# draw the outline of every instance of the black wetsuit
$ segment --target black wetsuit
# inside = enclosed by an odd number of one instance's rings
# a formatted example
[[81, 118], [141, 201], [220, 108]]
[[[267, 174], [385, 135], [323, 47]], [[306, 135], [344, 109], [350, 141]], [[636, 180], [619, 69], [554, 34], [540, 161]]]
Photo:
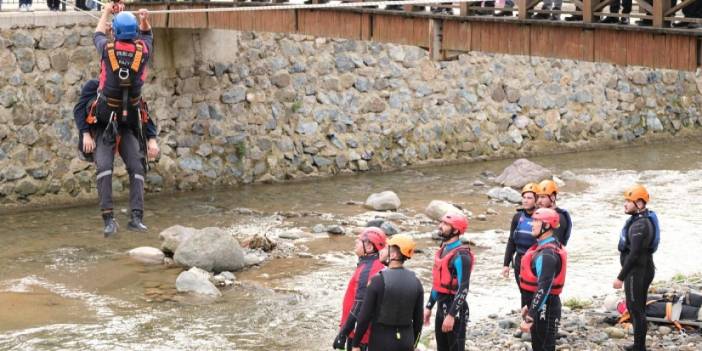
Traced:
[[567, 246], [571, 234], [572, 226], [572, 222], [571, 218], [569, 214], [566, 210], [556, 207], [554, 210], [558, 213], [560, 218], [559, 223], [559, 227], [553, 229], [553, 235], [563, 246]]
[[[553, 285], [554, 279], [560, 272], [562, 268], [562, 264], [560, 256], [551, 247], [546, 247], [533, 257], [531, 271], [536, 273], [538, 280], [536, 292], [527, 294], [530, 298], [528, 316], [534, 320], [531, 329], [532, 349], [535, 351], [555, 350], [555, 343], [561, 316], [561, 302], [558, 295], [551, 294], [551, 289]], [[543, 240], [539, 241], [539, 246], [556, 241], [555, 237], [550, 237]]]
[[624, 281], [627, 309], [629, 311], [634, 329], [634, 350], [645, 350], [646, 333], [647, 333], [646, 305], [648, 289], [655, 275], [655, 267], [651, 245], [655, 231], [653, 224], [647, 217], [646, 211], [632, 216], [626, 234], [623, 250], [620, 250], [620, 260], [622, 267], [617, 279]]
[[523, 209], [518, 209], [512, 220], [510, 230], [510, 235], [506, 246], [503, 264], [504, 268], [512, 264], [514, 272], [514, 277], [519, 288], [521, 297], [521, 302], [520, 306], [526, 306], [530, 302], [528, 298], [528, 293], [519, 286], [519, 279], [521, 260], [527, 250], [536, 243], [536, 239], [531, 235], [532, 225], [531, 215]]
[[377, 276], [373, 277], [367, 290], [358, 321], [353, 343], [354, 348], [359, 346], [363, 335], [372, 323], [371, 332], [368, 347], [368, 351], [413, 351], [416, 341], [420, 336], [423, 320], [422, 316], [423, 298], [423, 287], [412, 271], [402, 268], [394, 268], [381, 271]]
[[[461, 351], [465, 350], [466, 329], [469, 318], [469, 310], [467, 302], [472, 264], [471, 260], [471, 256], [463, 252], [459, 251], [453, 260], [453, 271], [456, 275], [458, 283], [457, 294], [450, 294], [440, 293], [432, 289], [426, 308], [431, 310], [438, 301], [438, 306], [435, 321], [435, 334], [438, 351]], [[447, 313], [455, 318], [453, 330], [445, 334], [441, 329], [444, 319]], [[450, 251], [458, 248], [462, 244], [459, 240], [445, 246], [442, 257], [445, 257]]]

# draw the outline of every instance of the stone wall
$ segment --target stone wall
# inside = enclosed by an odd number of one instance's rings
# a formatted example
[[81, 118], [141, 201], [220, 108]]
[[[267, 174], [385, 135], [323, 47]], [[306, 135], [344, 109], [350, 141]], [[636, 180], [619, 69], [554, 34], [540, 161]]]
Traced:
[[[428, 59], [426, 50], [414, 47], [287, 35], [215, 31], [156, 31], [156, 53], [151, 78], [144, 92], [160, 130], [161, 158], [146, 178], [149, 191], [205, 188], [210, 186], [286, 180], [374, 170], [385, 170], [437, 162], [458, 162], [573, 150], [604, 148], [642, 140], [669, 139], [689, 134], [700, 135], [702, 98], [695, 73], [572, 61], [474, 53], [462, 55], [453, 61], [435, 62]], [[83, 81], [97, 76], [96, 52], [92, 46], [93, 26], [76, 25], [54, 28], [19, 28], [0, 30], [0, 203], [4, 205], [95, 199], [95, 166], [77, 159], [77, 132], [72, 119], [72, 109]], [[114, 186], [118, 194], [127, 188], [127, 175], [121, 162], [116, 162]]]

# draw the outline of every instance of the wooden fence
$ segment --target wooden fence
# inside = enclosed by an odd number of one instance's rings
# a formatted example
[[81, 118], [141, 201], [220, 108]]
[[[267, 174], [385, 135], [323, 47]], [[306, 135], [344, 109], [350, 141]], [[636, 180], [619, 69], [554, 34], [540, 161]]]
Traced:
[[[702, 32], [669, 28], [614, 25], [580, 22], [576, 23], [497, 17], [448, 15], [408, 11], [389, 11], [377, 9], [337, 9], [306, 9], [239, 12], [223, 12], [154, 14], [152, 23], [155, 27], [178, 28], [225, 29], [243, 31], [294, 33], [316, 36], [375, 41], [418, 46], [430, 49], [433, 59], [443, 59], [462, 52], [476, 51], [494, 53], [536, 56], [611, 63], [622, 65], [637, 65], [661, 68], [694, 71], [700, 64], [700, 40]], [[180, 3], [133, 3], [130, 7], [145, 7], [151, 9], [177, 9], [242, 6], [240, 3]], [[584, 17], [592, 20], [600, 9], [595, 6], [592, 13], [585, 12]], [[589, 6], [596, 0], [588, 0], [581, 3]], [[669, 12], [663, 11], [661, 16], [669, 16]], [[256, 6], [251, 3], [244, 3], [248, 6]], [[461, 8], [468, 13], [470, 8]]]

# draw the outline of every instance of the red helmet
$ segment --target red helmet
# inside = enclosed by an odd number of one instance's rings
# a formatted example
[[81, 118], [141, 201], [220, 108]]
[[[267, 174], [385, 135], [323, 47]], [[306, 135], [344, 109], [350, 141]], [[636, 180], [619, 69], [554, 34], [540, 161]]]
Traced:
[[552, 228], [558, 228], [560, 223], [560, 217], [558, 213], [554, 210], [549, 208], [541, 208], [536, 210], [532, 217], [533, 220], [538, 220], [548, 224]]
[[385, 248], [387, 239], [386, 235], [382, 229], [375, 227], [368, 227], [363, 230], [359, 237], [363, 241], [368, 241], [374, 246], [377, 251], [379, 251]]
[[459, 235], [463, 234], [467, 229], [468, 225], [468, 221], [466, 217], [462, 213], [454, 212], [449, 212], [442, 217], [441, 221], [446, 223], [450, 225], [454, 230], [458, 231]]

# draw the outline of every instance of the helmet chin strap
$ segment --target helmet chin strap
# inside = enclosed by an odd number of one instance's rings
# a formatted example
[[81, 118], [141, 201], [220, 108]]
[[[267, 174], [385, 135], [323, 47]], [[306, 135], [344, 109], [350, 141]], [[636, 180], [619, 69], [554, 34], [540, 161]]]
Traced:
[[539, 233], [536, 237], [537, 241], [538, 240], [547, 232], [551, 229], [550, 226], [547, 228], [546, 229], [547, 224], [543, 223]]

